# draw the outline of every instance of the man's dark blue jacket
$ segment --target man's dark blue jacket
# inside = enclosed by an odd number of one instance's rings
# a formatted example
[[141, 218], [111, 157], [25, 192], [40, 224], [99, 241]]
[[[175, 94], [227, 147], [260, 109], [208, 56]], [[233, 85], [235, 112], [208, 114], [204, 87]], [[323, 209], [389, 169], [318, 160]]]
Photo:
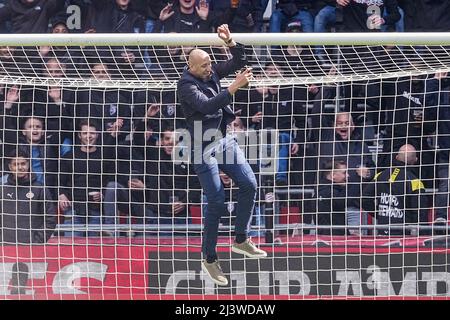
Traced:
[[[229, 104], [232, 102], [232, 96], [227, 89], [221, 89], [220, 80], [235, 71], [243, 67], [247, 62], [244, 46], [238, 44], [230, 49], [233, 58], [227, 61], [218, 63], [212, 66], [212, 75], [210, 80], [207, 81], [194, 77], [186, 67], [182, 76], [178, 82], [177, 91], [179, 101], [187, 122], [187, 127], [190, 133], [193, 142], [195, 138], [194, 131], [194, 124], [197, 120], [202, 123], [202, 129], [201, 136], [197, 133], [198, 137], [203, 137], [203, 133], [209, 129], [215, 129], [220, 131], [224, 137], [226, 126], [234, 120], [235, 116]], [[206, 144], [211, 141], [205, 141]]]

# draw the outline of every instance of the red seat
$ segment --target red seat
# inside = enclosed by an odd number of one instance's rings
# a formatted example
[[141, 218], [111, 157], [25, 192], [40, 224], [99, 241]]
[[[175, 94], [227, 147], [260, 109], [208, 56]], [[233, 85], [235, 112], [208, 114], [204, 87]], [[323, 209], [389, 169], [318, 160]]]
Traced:
[[300, 212], [300, 208], [297, 206], [286, 206], [280, 208], [279, 221], [280, 224], [288, 224], [301, 223], [302, 221], [302, 217]]
[[202, 224], [202, 209], [200, 205], [191, 205], [189, 208], [191, 219], [191, 223], [194, 224]]

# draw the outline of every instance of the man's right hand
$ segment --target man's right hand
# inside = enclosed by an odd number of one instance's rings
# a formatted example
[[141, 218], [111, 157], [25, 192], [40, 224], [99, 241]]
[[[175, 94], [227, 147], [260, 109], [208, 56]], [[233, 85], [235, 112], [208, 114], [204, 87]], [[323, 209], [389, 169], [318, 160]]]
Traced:
[[257, 112], [253, 117], [252, 115], [251, 121], [254, 123], [260, 123], [262, 121], [263, 115], [261, 111]]
[[171, 17], [175, 12], [172, 10], [172, 6], [174, 6], [170, 3], [162, 9], [159, 16], [159, 20], [163, 22], [164, 21]]
[[237, 73], [236, 78], [233, 82], [228, 88], [228, 90], [230, 94], [234, 94], [239, 88], [247, 87], [249, 83], [253, 76], [252, 70], [253, 69], [248, 67], [243, 71]]
[[172, 204], [172, 213], [173, 215], [177, 215], [183, 211], [185, 207], [185, 206], [186, 205], [181, 202], [176, 202]]
[[14, 85], [8, 91], [6, 96], [6, 100], [4, 106], [5, 109], [11, 109], [12, 105], [19, 100], [19, 89], [18, 87]]
[[71, 207], [71, 203], [70, 201], [65, 194], [60, 194], [58, 198], [58, 202], [59, 206], [63, 211]]
[[336, 0], [337, 4], [343, 7], [344, 7], [350, 4], [351, 0]]

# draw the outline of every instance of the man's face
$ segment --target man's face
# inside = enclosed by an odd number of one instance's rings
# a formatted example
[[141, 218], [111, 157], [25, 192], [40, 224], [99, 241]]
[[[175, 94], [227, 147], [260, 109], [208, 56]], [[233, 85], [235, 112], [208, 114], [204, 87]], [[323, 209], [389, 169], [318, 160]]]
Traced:
[[18, 157], [11, 160], [10, 161], [8, 165], [9, 169], [11, 173], [16, 179], [20, 178], [24, 178], [28, 176], [30, 167], [29, 164], [29, 160], [22, 157]]
[[189, 68], [190, 72], [196, 77], [206, 81], [210, 80], [212, 75], [212, 68], [211, 61], [209, 55], [205, 52], [201, 52], [197, 58], [196, 57], [195, 62], [190, 63]]
[[241, 132], [245, 131], [245, 128], [243, 124], [241, 119], [240, 118], [236, 118], [233, 122], [230, 123], [232, 133], [233, 132]]
[[347, 167], [344, 165], [339, 165], [338, 168], [333, 170], [333, 182], [336, 184], [345, 184], [347, 181], [348, 175], [347, 171]]
[[61, 23], [59, 23], [53, 27], [52, 33], [56, 33], [54, 34], [61, 33], [68, 33], [68, 30], [65, 24]]
[[162, 136], [161, 139], [161, 146], [166, 154], [168, 155], [172, 155], [174, 147], [174, 140], [175, 142], [174, 135], [175, 133], [172, 131], [165, 131]]
[[348, 140], [354, 130], [354, 127], [349, 114], [340, 114], [336, 116], [335, 127], [335, 132], [344, 140]]
[[116, 0], [116, 3], [120, 8], [125, 9], [127, 8], [130, 2], [130, 0]]
[[93, 126], [83, 125], [79, 134], [79, 138], [81, 143], [81, 145], [90, 147], [96, 145], [98, 137], [98, 133], [96, 128]]
[[64, 76], [65, 70], [65, 66], [60, 64], [59, 62], [54, 59], [50, 59], [46, 64], [46, 72], [49, 77], [57, 78], [61, 78]]
[[106, 66], [105, 65], [100, 63], [93, 66], [92, 71], [94, 79], [99, 80], [108, 80], [109, 78], [109, 74]]
[[179, 3], [181, 8], [189, 10], [193, 8], [195, 4], [195, 0], [180, 0]]
[[32, 143], [35, 144], [39, 143], [44, 136], [43, 123], [39, 119], [31, 118], [25, 122], [23, 131], [22, 132], [28, 142], [28, 143]]
[[281, 73], [280, 68], [279, 68], [275, 65], [269, 65], [268, 67], [267, 65], [265, 72], [267, 77], [271, 77], [276, 78], [281, 76]]

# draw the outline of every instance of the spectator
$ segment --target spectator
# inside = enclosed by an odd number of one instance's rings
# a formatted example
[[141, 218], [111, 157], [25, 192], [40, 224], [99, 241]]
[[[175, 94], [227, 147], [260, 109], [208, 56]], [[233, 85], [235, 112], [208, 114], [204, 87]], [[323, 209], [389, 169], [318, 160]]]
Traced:
[[[98, 0], [92, 2], [87, 9], [87, 12], [83, 29], [87, 33], [140, 33], [144, 32], [144, 18], [135, 11], [133, 6], [131, 0]], [[143, 64], [142, 55], [138, 47], [111, 46], [113, 47], [96, 47], [95, 50], [90, 48], [84, 49], [88, 52], [96, 52], [101, 62], [108, 63], [111, 75], [115, 77], [127, 79], [138, 76], [138, 67]]]
[[[288, 45], [274, 48], [271, 53], [271, 57], [276, 64], [281, 67], [283, 76], [288, 77], [311, 77], [315, 75], [323, 75], [322, 69], [319, 65], [317, 59], [314, 55], [310, 46]], [[300, 21], [295, 21], [288, 24], [286, 32], [302, 32], [303, 29]]]
[[0, 75], [16, 76], [23, 75], [24, 73], [22, 68], [19, 68], [19, 66], [23, 66], [22, 63], [23, 59], [23, 55], [19, 57], [17, 53], [19, 51], [16, 47], [10, 46], [0, 46]]
[[156, 146], [156, 144], [159, 140], [159, 136], [161, 125], [161, 112], [160, 114], [161, 106], [159, 102], [161, 93], [156, 90], [151, 92], [147, 90], [143, 91], [140, 90], [135, 93], [133, 103], [133, 109], [132, 111], [134, 132], [133, 133], [133, 147], [139, 155], [139, 159], [144, 159], [145, 151], [145, 146]]
[[[33, 104], [27, 108], [23, 108], [25, 115], [34, 115], [46, 119], [46, 126], [45, 130], [55, 143], [69, 145], [73, 142], [73, 134], [74, 98], [74, 91], [70, 88], [63, 88], [59, 85], [53, 85], [46, 87], [35, 87], [33, 94]], [[43, 76], [49, 78], [56, 80], [64, 78], [66, 70], [66, 65], [55, 58], [50, 58], [46, 61]]]
[[[58, 194], [56, 189], [58, 180], [57, 176], [58, 164], [58, 143], [46, 135], [44, 120], [37, 117], [29, 116], [22, 119], [21, 127], [21, 132], [17, 132], [18, 136], [12, 135], [7, 137], [13, 140], [5, 140], [4, 153], [9, 154], [16, 148], [29, 154], [30, 158], [31, 171], [34, 175], [34, 180], [45, 186], [55, 200]], [[6, 124], [7, 127], [12, 127], [12, 125]], [[13, 118], [9, 116], [8, 120]]]
[[[116, 139], [118, 128], [105, 135], [101, 138], [99, 126], [94, 120], [81, 120], [78, 125], [78, 141], [74, 146], [73, 151], [65, 155], [61, 161], [60, 170], [59, 189], [59, 207], [63, 211], [66, 218], [63, 224], [70, 224], [75, 227], [80, 224], [100, 224], [102, 221], [102, 202], [104, 198], [105, 188], [109, 181], [113, 181], [113, 174], [116, 173], [114, 161], [116, 158], [116, 150], [108, 145], [114, 144], [114, 139]], [[65, 236], [83, 236], [86, 234], [80, 230], [72, 232], [66, 232]], [[116, 221], [115, 217], [107, 216], [104, 220], [104, 224], [114, 224]], [[97, 232], [90, 231], [87, 236], [94, 236], [99, 234]], [[111, 233], [102, 232], [103, 235], [111, 235]]]
[[159, 17], [159, 15], [162, 10], [169, 2], [165, 0], [133, 0], [133, 6], [138, 13], [143, 17], [145, 17], [145, 33], [152, 33]]
[[143, 138], [142, 134], [146, 132], [151, 135], [145, 138], [145, 140], [157, 141], [159, 138], [158, 133], [161, 133], [161, 128], [172, 127], [176, 130], [186, 128], [186, 124], [179, 106], [176, 102], [176, 92], [173, 90], [162, 90], [164, 91], [155, 90], [147, 91], [137, 91], [134, 97], [133, 106], [133, 118], [135, 130], [133, 134], [133, 138], [140, 139], [138, 145], [143, 145]]
[[[406, 144], [401, 147], [394, 160], [391, 168], [387, 168], [375, 176], [374, 181], [365, 185], [362, 202], [363, 208], [375, 216], [377, 225], [386, 225], [390, 227], [384, 229], [378, 230], [378, 234], [385, 235], [399, 235], [408, 234], [417, 235], [417, 225], [426, 224], [428, 212], [427, 207], [427, 201], [424, 195], [424, 185], [409, 167], [417, 163], [416, 151], [413, 145]], [[401, 226], [405, 227], [410, 224], [414, 226], [414, 233], [406, 228], [400, 229], [391, 229], [390, 226]], [[427, 232], [419, 231], [422, 234]]]
[[413, 1], [405, 0], [398, 0], [399, 5], [404, 11], [405, 15], [404, 19], [405, 29], [406, 32], [428, 32], [432, 31], [437, 32], [445, 32], [450, 30], [450, 2], [445, 0], [417, 0]]
[[289, 22], [296, 21], [300, 21], [303, 27], [304, 32], [314, 32], [314, 18], [311, 12], [313, 8], [313, 0], [279, 0], [276, 8], [272, 13], [269, 24], [270, 32], [284, 32], [286, 27]]
[[[10, 31], [9, 24], [5, 21], [0, 21], [0, 34], [5, 34], [10, 33]], [[0, 0], [0, 9], [4, 7], [7, 0]]]
[[317, 1], [316, 0], [315, 9], [318, 13], [315, 15], [314, 24], [314, 32], [318, 32], [322, 33], [327, 32], [330, 28], [335, 26], [336, 20], [336, 0], [321, 0]]
[[[322, 33], [327, 32], [330, 28], [334, 28], [336, 23], [336, 0], [321, 0], [316, 2], [316, 9], [317, 13], [314, 20], [314, 32], [318, 32]], [[325, 55], [325, 51], [323, 46], [317, 46], [315, 52], [317, 59], [322, 62], [326, 61]]]
[[372, 180], [375, 173], [374, 170], [375, 164], [373, 160], [367, 144], [363, 141], [363, 137], [360, 128], [355, 128], [352, 116], [346, 112], [335, 114], [334, 124], [327, 122], [327, 117], [322, 117], [321, 127], [320, 140], [314, 146], [314, 150], [310, 150], [312, 154], [319, 157], [319, 171], [323, 169], [325, 164], [330, 161], [343, 161], [347, 164], [348, 178], [346, 186], [347, 198], [347, 225], [360, 225], [361, 216], [360, 211], [361, 206], [360, 200], [363, 183]]
[[[131, 131], [131, 96], [129, 92], [116, 89], [104, 88], [91, 88], [84, 90], [79, 90], [77, 100], [75, 107], [75, 118], [80, 119], [91, 118], [95, 119], [103, 125], [101, 131], [110, 132], [116, 130], [116, 126], [120, 130], [117, 142], [122, 143]], [[103, 63], [96, 62], [92, 66], [92, 72], [93, 78], [99, 81], [108, 80], [111, 76], [108, 67]]]
[[[442, 81], [439, 89], [440, 93], [440, 102], [438, 108], [438, 120], [437, 143], [438, 147], [437, 162], [437, 174], [439, 179], [438, 190], [435, 197], [435, 223], [446, 225], [448, 220], [449, 200], [449, 181], [450, 145], [449, 133], [450, 135], [450, 83], [446, 83], [445, 81]], [[447, 77], [448, 73], [438, 73], [436, 77], [441, 78]]]
[[180, 155], [175, 152], [182, 152], [183, 149], [176, 148], [175, 133], [173, 128], [168, 127], [162, 131], [158, 149], [150, 147], [146, 149], [146, 177], [145, 186], [156, 186], [157, 192], [153, 192], [148, 189], [147, 198], [158, 223], [163, 224], [185, 224], [189, 222], [188, 211], [188, 194], [187, 192], [189, 183], [188, 178], [189, 163], [177, 160]]
[[198, 7], [195, 0], [179, 0], [179, 4], [170, 3], [161, 10], [158, 20], [154, 28], [155, 33], [163, 32], [168, 33], [172, 32], [181, 33], [208, 33], [212, 32], [212, 28], [215, 24], [210, 11], [208, 2], [205, 0], [200, 0]]
[[263, 15], [261, 0], [231, 0], [227, 1], [215, 0], [211, 0], [210, 4], [212, 12], [217, 16], [219, 16], [221, 21], [216, 23], [217, 25], [223, 23], [228, 24], [231, 32], [244, 32], [248, 33], [257, 32], [258, 28], [261, 24], [260, 19], [262, 19]]
[[[83, 70], [87, 69], [86, 63], [83, 59], [84, 53], [82, 52], [80, 47], [64, 46], [41, 46], [39, 49], [40, 58], [39, 63], [43, 60], [45, 64], [48, 60], [55, 59], [63, 68], [64, 73], [58, 74], [58, 78], [67, 76], [70, 77], [83, 77]], [[50, 33], [55, 34], [65, 34], [70, 32], [66, 24], [66, 17], [58, 17], [58, 19], [53, 19], [53, 21], [50, 29]], [[48, 69], [44, 67], [44, 74], [45, 76]], [[48, 75], [56, 77], [49, 72]]]
[[434, 134], [436, 130], [437, 110], [439, 102], [439, 86], [441, 74], [437, 73], [434, 77], [430, 78], [421, 76], [408, 77], [397, 79], [395, 90], [395, 101], [394, 108], [388, 115], [386, 129], [386, 133], [383, 139], [383, 152], [378, 161], [378, 165], [383, 168], [387, 168], [391, 166], [391, 154], [397, 152], [402, 145], [409, 144], [413, 145], [419, 153], [419, 158], [418, 162], [421, 166], [416, 166], [416, 175], [429, 187], [433, 187], [434, 167], [434, 151], [428, 140], [428, 136]]
[[131, 0], [97, 0], [88, 5], [88, 10], [86, 19], [83, 30], [86, 32], [109, 33], [125, 33], [144, 32], [144, 23], [143, 18], [139, 13], [135, 11]]
[[30, 161], [29, 154], [21, 150], [12, 150], [8, 155], [7, 159], [9, 171], [7, 182], [1, 186], [1, 199], [0, 240], [2, 244], [14, 245], [31, 243], [36, 244], [46, 243], [52, 235], [56, 226], [57, 220], [56, 213], [56, 207], [48, 190], [41, 183], [37, 182], [34, 174], [30, 172]]
[[[12, 149], [9, 145], [15, 146], [17, 143], [18, 135], [18, 131], [20, 127], [19, 119], [19, 108], [18, 103], [20, 92], [19, 86], [14, 85], [10, 87], [2, 85], [0, 85], [1, 88], [0, 93], [1, 100], [0, 101], [0, 106], [1, 118], [0, 125], [2, 130], [1, 141], [3, 142], [1, 148], [0, 153], [2, 157], [8, 154]], [[3, 163], [1, 163], [1, 164], [3, 168]]]
[[[401, 17], [398, 8], [397, 0], [361, 0], [357, 1], [347, 0], [336, 0], [338, 10], [342, 11], [343, 20], [341, 32], [357, 32], [380, 31], [383, 25], [394, 25]], [[387, 15], [383, 17], [383, 13], [386, 7]], [[369, 9], [371, 14], [369, 16]]]
[[[346, 201], [347, 191], [346, 184], [348, 180], [347, 166], [344, 161], [332, 161], [330, 160], [325, 162], [321, 171], [321, 178], [319, 182], [318, 193], [318, 205], [317, 226], [329, 226], [333, 227], [346, 225], [346, 212], [347, 208]], [[340, 229], [341, 228], [318, 228], [318, 234], [327, 235], [343, 235], [347, 234], [344, 228]]]
[[60, 0], [10, 0], [2, 7], [0, 7], [0, 21], [11, 21], [11, 29], [12, 33], [46, 33], [47, 31], [50, 20], [54, 15], [64, 8], [65, 2]]
[[[302, 87], [280, 86], [275, 86], [266, 88], [256, 88], [249, 91], [240, 91], [236, 99], [239, 109], [242, 102], [244, 104], [249, 103], [249, 107], [243, 107], [240, 115], [243, 119], [247, 119], [248, 127], [257, 130], [265, 129], [270, 130], [274, 129], [278, 130], [279, 144], [279, 157], [276, 176], [276, 182], [280, 185], [285, 185], [288, 183], [289, 157], [298, 153], [301, 145], [305, 142], [305, 115], [303, 107], [304, 103], [307, 99], [307, 89]], [[277, 78], [281, 76], [282, 72], [276, 64], [268, 64], [264, 71], [267, 77]], [[294, 124], [298, 131], [293, 130]]]
[[166, 47], [153, 47], [151, 51], [151, 58], [154, 63], [151, 67], [159, 77], [165, 80], [174, 80], [179, 78], [182, 73], [187, 61], [189, 54], [195, 47], [189, 46], [168, 46]]

